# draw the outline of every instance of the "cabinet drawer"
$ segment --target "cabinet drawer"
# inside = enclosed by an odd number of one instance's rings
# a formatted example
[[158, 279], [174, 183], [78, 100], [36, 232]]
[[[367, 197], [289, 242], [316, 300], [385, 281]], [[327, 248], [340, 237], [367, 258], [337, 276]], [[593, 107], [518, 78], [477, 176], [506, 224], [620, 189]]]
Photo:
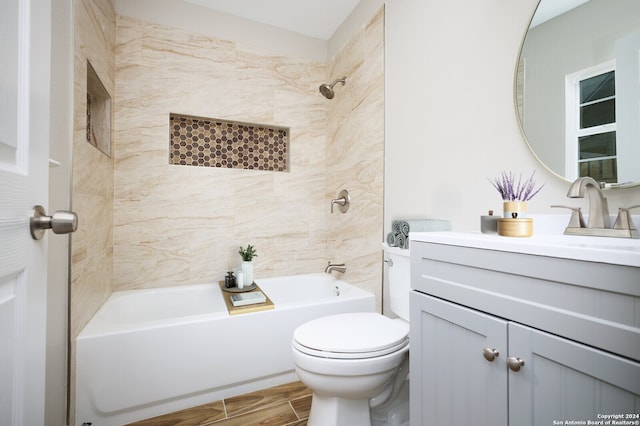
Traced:
[[482, 311], [524, 324], [640, 361], [640, 268], [622, 266], [480, 249], [414, 241], [411, 247], [411, 280], [413, 289]]

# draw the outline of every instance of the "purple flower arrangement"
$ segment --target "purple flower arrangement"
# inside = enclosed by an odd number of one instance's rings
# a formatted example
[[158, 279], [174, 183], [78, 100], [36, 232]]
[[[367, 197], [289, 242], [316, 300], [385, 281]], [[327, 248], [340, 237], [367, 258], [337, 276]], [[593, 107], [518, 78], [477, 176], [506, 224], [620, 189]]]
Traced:
[[490, 180], [491, 183], [500, 194], [504, 201], [528, 201], [536, 195], [544, 186], [544, 184], [537, 188], [534, 180], [535, 170], [528, 179], [523, 182], [521, 173], [516, 184], [515, 175], [511, 172], [507, 173], [503, 171], [500, 177]]

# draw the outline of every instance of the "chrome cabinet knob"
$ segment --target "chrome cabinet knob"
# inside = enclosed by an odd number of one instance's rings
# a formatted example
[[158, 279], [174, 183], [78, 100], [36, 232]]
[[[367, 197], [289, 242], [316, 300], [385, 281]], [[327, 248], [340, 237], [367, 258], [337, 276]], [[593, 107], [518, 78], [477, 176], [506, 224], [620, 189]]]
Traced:
[[507, 364], [508, 368], [515, 372], [517, 372], [525, 365], [525, 361], [521, 358], [515, 357], [508, 357], [507, 360]]
[[50, 229], [57, 234], [65, 234], [77, 231], [78, 221], [77, 215], [73, 212], [63, 211], [57, 211], [51, 216], [47, 216], [44, 207], [36, 205], [33, 210], [30, 219], [30, 231], [33, 239], [38, 240], [43, 238], [45, 230]]
[[485, 347], [482, 351], [484, 357], [487, 361], [492, 362], [496, 359], [495, 358], [499, 356], [499, 351], [497, 350], [498, 349]]

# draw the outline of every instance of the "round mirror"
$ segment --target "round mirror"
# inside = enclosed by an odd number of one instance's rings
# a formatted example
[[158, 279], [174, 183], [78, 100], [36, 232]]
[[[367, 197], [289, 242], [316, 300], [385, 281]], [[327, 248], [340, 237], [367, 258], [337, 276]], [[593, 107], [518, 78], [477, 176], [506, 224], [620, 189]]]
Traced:
[[640, 59], [640, 0], [540, 0], [522, 44], [516, 71], [515, 84], [516, 111], [526, 140], [537, 159], [554, 173], [570, 181], [582, 176], [589, 176], [612, 187], [640, 184]]

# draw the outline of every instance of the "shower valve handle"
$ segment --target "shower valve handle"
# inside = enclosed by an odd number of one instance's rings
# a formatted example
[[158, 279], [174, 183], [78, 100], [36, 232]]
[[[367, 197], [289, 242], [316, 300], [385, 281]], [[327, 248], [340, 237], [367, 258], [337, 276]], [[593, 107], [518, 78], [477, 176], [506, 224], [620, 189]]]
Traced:
[[331, 213], [333, 213], [334, 204], [338, 204], [340, 212], [345, 214], [349, 210], [350, 202], [350, 198], [347, 190], [340, 190], [342, 191], [338, 194], [338, 198], [331, 200]]

